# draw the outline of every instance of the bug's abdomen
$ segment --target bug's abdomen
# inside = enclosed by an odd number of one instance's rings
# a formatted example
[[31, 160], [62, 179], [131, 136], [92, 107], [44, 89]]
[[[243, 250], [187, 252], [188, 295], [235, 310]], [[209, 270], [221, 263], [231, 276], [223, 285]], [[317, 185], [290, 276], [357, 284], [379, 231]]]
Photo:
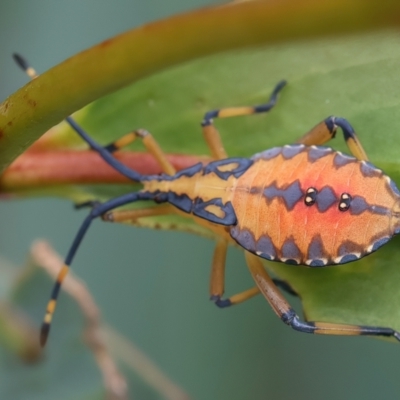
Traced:
[[316, 266], [345, 263], [359, 258], [377, 249], [389, 239], [399, 228], [398, 214], [392, 210], [399, 201], [399, 194], [397, 189], [389, 178], [370, 164], [342, 154], [331, 149], [312, 146], [294, 145], [269, 150], [253, 157], [254, 163], [238, 180], [232, 203], [239, 223], [231, 230], [232, 237], [245, 248], [267, 259], [305, 265]]

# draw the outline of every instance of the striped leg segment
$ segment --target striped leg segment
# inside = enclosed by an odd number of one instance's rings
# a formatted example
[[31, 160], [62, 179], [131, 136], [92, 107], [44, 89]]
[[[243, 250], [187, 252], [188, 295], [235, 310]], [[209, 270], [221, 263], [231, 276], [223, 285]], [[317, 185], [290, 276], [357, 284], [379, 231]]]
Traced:
[[338, 335], [355, 336], [360, 335], [393, 337], [400, 341], [400, 333], [390, 328], [367, 326], [353, 325], [317, 322], [305, 322], [300, 320], [293, 310], [289, 314], [284, 316], [282, 320], [296, 330], [301, 332], [328, 335]]
[[23, 70], [24, 70], [30, 79], [35, 79], [38, 75], [34, 68], [30, 66], [26, 59], [25, 59], [20, 55], [16, 53], [15, 52], [12, 56], [17, 65]]
[[289, 283], [283, 280], [275, 278], [272, 278], [273, 283], [280, 289], [286, 292], [286, 293], [296, 297], [299, 297], [298, 293], [289, 285]]
[[134, 223], [140, 218], [150, 217], [162, 215], [167, 215], [175, 213], [175, 208], [168, 204], [161, 204], [154, 207], [143, 208], [139, 209], [127, 210], [121, 210], [109, 211], [102, 215], [102, 220], [109, 222], [122, 223]]
[[[142, 218], [158, 216], [163, 215], [167, 215], [176, 214], [176, 208], [168, 204], [161, 204], [156, 206], [136, 209], [120, 210], [112, 210], [104, 213], [100, 216], [103, 221], [117, 223], [135, 223], [138, 219]], [[74, 205], [75, 209], [87, 208], [95, 208], [102, 204], [99, 201], [91, 200], [86, 202], [80, 203]]]
[[264, 268], [259, 258], [246, 251], [246, 260], [251, 273], [259, 289], [276, 313], [284, 323], [290, 326], [295, 330], [306, 333], [322, 334], [329, 335], [361, 335], [380, 336], [393, 337], [400, 341], [400, 333], [390, 328], [382, 327], [365, 326], [318, 322], [314, 322], [302, 321], [279, 291], [270, 277]]
[[223, 308], [243, 302], [251, 298], [260, 293], [258, 287], [252, 288], [225, 299], [226, 298], [221, 298], [224, 292], [226, 258], [228, 242], [222, 240], [217, 242], [217, 244], [214, 253], [211, 272], [210, 285], [210, 298], [218, 307]]
[[150, 194], [142, 192], [135, 193], [130, 193], [116, 198], [102, 204], [98, 204], [92, 209], [90, 213], [85, 219], [77, 233], [73, 242], [65, 259], [64, 264], [57, 278], [49, 301], [46, 310], [41, 330], [40, 339], [41, 346], [44, 346], [47, 340], [51, 324], [52, 318], [56, 308], [57, 301], [61, 286], [69, 270], [69, 268], [80, 245], [85, 235], [93, 220], [98, 217], [117, 207], [131, 203], [140, 200], [148, 200], [153, 198]]
[[298, 140], [297, 143], [301, 143], [309, 146], [314, 145], [321, 145], [335, 137], [337, 129], [341, 128], [346, 143], [351, 153], [358, 159], [367, 161], [368, 159], [367, 155], [353, 128], [347, 120], [343, 118], [332, 116], [330, 116], [310, 130], [310, 131]]
[[127, 146], [132, 143], [136, 140], [138, 136], [137, 135], [135, 130], [124, 135], [118, 139], [103, 147], [105, 149], [111, 153], [115, 153], [114, 152], [122, 149], [122, 148]]
[[154, 138], [152, 134], [146, 130], [142, 129], [138, 129], [125, 135], [116, 141], [111, 143], [103, 148], [107, 150], [112, 153], [133, 142], [138, 138], [142, 139], [142, 141], [147, 150], [157, 161], [161, 167], [163, 172], [170, 175], [174, 175], [176, 172], [175, 168], [172, 165], [168, 160], [164, 152], [161, 148], [158, 143]]
[[279, 93], [287, 83], [283, 80], [277, 84], [272, 93], [268, 102], [267, 103], [255, 106], [239, 107], [232, 107], [213, 110], [206, 113], [202, 122], [202, 127], [204, 138], [210, 149], [211, 155], [216, 159], [222, 159], [227, 158], [227, 154], [222, 143], [219, 132], [215, 127], [213, 123], [213, 118], [224, 118], [237, 116], [248, 115], [270, 111], [275, 105], [277, 101]]

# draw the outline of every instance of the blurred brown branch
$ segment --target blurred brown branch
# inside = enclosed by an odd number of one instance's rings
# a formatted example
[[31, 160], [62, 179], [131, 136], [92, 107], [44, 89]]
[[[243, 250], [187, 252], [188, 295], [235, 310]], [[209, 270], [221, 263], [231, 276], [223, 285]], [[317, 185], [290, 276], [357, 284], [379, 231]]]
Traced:
[[[103, 380], [110, 400], [128, 399], [128, 390], [126, 380], [119, 371], [111, 354], [123, 362], [146, 382], [168, 400], [188, 400], [189, 396], [176, 384], [167, 377], [164, 372], [129, 340], [109, 326], [104, 325], [101, 320], [101, 314], [92, 296], [84, 283], [70, 271], [63, 284], [63, 289], [76, 300], [84, 315], [86, 328], [84, 334], [85, 340], [95, 356], [97, 363], [103, 375]], [[31, 256], [34, 263], [44, 269], [55, 280], [63, 263], [61, 258], [46, 241], [40, 240], [33, 244], [31, 250]]]
[[[70, 296], [74, 298], [80, 307], [85, 318], [85, 326], [84, 337], [86, 342], [91, 349], [102, 373], [103, 379], [107, 393], [107, 398], [111, 400], [123, 400], [128, 399], [128, 389], [126, 381], [114, 361], [105, 342], [102, 331], [100, 312], [85, 284], [78, 278], [70, 272], [68, 276], [64, 281], [63, 288]], [[37, 241], [32, 245], [31, 252], [31, 256], [35, 264], [43, 268], [55, 280], [62, 265], [62, 260], [46, 241]]]

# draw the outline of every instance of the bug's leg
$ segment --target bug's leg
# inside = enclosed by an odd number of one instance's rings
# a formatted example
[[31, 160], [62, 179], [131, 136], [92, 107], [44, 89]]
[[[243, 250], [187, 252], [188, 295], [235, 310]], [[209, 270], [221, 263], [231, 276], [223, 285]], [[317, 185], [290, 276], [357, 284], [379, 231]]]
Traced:
[[368, 159], [367, 155], [352, 126], [346, 119], [334, 116], [330, 116], [310, 130], [310, 131], [298, 140], [297, 143], [301, 143], [309, 146], [314, 145], [321, 145], [334, 138], [338, 128], [341, 128], [346, 144], [353, 155], [358, 159], [367, 161]]
[[109, 222], [122, 223], [134, 223], [137, 219], [147, 217], [151, 217], [155, 216], [173, 214], [175, 209], [169, 204], [162, 204], [154, 207], [149, 207], [140, 209], [124, 210], [113, 210], [106, 213], [102, 215], [102, 220]]
[[163, 172], [170, 175], [174, 175], [176, 172], [175, 168], [172, 165], [168, 160], [164, 152], [161, 148], [158, 143], [154, 138], [152, 134], [146, 130], [142, 129], [138, 129], [127, 134], [123, 136], [119, 139], [103, 147], [107, 150], [112, 153], [119, 150], [123, 147], [128, 145], [134, 141], [138, 138], [142, 139], [142, 141], [147, 150], [157, 161], [161, 167]]
[[40, 339], [41, 345], [44, 346], [47, 340], [53, 315], [56, 307], [57, 300], [63, 280], [64, 280], [69, 270], [69, 268], [82, 241], [91, 223], [94, 219], [115, 208], [123, 205], [135, 202], [139, 200], [148, 200], [153, 198], [149, 193], [141, 192], [134, 192], [113, 199], [102, 204], [96, 204], [89, 214], [84, 220], [75, 237], [65, 259], [64, 264], [57, 278], [52, 291], [51, 297], [47, 305], [45, 316], [42, 325]]
[[[95, 151], [112, 167], [122, 174], [135, 181], [143, 181], [143, 176], [131, 169], [127, 167], [114, 157], [112, 153], [109, 149], [113, 144], [103, 147], [93, 140], [75, 121], [72, 117], [68, 116], [65, 119], [69, 124], [79, 135], [82, 139], [88, 143], [91, 148]], [[161, 149], [150, 133], [144, 130], [138, 130], [133, 132], [138, 136], [142, 138], [145, 145], [149, 152], [156, 158], [164, 172], [171, 175], [175, 174], [175, 169], [167, 159], [164, 152]], [[120, 139], [126, 138], [126, 134], [125, 136]]]
[[[177, 213], [175, 208], [169, 204], [161, 204], [156, 206], [136, 209], [126, 210], [112, 210], [105, 213], [101, 215], [101, 219], [106, 222], [125, 223], [134, 223], [140, 218], [150, 217], [162, 215], [168, 215]], [[91, 200], [86, 202], [80, 203], [74, 205], [75, 209], [79, 209], [88, 207], [92, 208], [96, 207], [102, 203], [95, 200], [93, 201]]]
[[214, 253], [211, 272], [210, 285], [210, 298], [218, 307], [223, 308], [243, 302], [260, 293], [258, 287], [255, 287], [242, 292], [228, 298], [221, 298], [224, 292], [225, 272], [226, 255], [228, 243], [223, 240], [217, 241], [217, 244]]
[[283, 280], [275, 278], [272, 278], [273, 283], [279, 288], [289, 294], [293, 296], [294, 296], [298, 297], [298, 293], [291, 287], [289, 283]]
[[393, 337], [400, 341], [400, 333], [390, 328], [382, 327], [365, 326], [334, 323], [314, 322], [302, 321], [297, 315], [275, 285], [264, 268], [260, 258], [246, 251], [246, 260], [251, 273], [259, 289], [276, 313], [284, 323], [290, 326], [295, 330], [306, 333], [333, 335], [364, 335]]
[[255, 106], [235, 107], [224, 108], [210, 111], [205, 114], [202, 124], [203, 135], [212, 155], [215, 159], [223, 159], [228, 157], [225, 150], [219, 133], [213, 123], [213, 118], [223, 118], [253, 114], [258, 113], [267, 112], [273, 108], [277, 101], [279, 92], [281, 91], [286, 84], [286, 81], [282, 80], [276, 86], [271, 94], [269, 101], [267, 103]]
[[[78, 125], [72, 117], [68, 116], [65, 121], [80, 135], [82, 139], [86, 141], [92, 149], [98, 152], [103, 159], [120, 172], [127, 175], [127, 167], [120, 171], [120, 163], [110, 154], [115, 151], [133, 142], [136, 138], [140, 137], [148, 151], [156, 158], [162, 168], [163, 172], [172, 175], [176, 173], [175, 169], [168, 160], [158, 144], [153, 137], [148, 131], [141, 129], [132, 132], [125, 135], [116, 141], [108, 145], [103, 147], [99, 145], [84, 132], [82, 128]], [[15, 53], [13, 56], [16, 62], [26, 73], [31, 79], [35, 79], [38, 75], [34, 68], [22, 57]]]

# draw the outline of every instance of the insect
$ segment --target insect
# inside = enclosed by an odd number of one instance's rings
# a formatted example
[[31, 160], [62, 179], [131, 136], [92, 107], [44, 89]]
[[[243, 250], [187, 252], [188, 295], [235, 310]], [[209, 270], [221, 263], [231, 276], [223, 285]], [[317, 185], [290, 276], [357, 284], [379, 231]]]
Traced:
[[[334, 264], [344, 264], [361, 258], [375, 251], [400, 232], [400, 193], [393, 181], [379, 169], [368, 162], [367, 156], [353, 128], [346, 119], [331, 116], [319, 123], [294, 144], [268, 149], [249, 158], [229, 158], [225, 151], [218, 131], [214, 125], [213, 119], [267, 112], [273, 108], [286, 82], [281, 80], [275, 87], [268, 102], [259, 106], [223, 108], [205, 113], [202, 125], [203, 134], [214, 160], [205, 165], [200, 163], [176, 172], [151, 134], [144, 130], [136, 130], [107, 146], [98, 145], [70, 116], [65, 119], [79, 136], [113, 168], [130, 179], [143, 185], [142, 190], [117, 197], [103, 203], [93, 202], [91, 210], [76, 234], [54, 286], [46, 311], [41, 331], [40, 341], [43, 346], [46, 342], [61, 286], [84, 236], [93, 220], [100, 217], [113, 222], [129, 220], [135, 217], [175, 212], [191, 217], [219, 234], [211, 268], [210, 297], [218, 307], [226, 307], [240, 303], [260, 293], [264, 296], [280, 319], [297, 331], [319, 334], [392, 336], [400, 341], [400, 333], [388, 327], [363, 326], [301, 320], [280, 292], [277, 285], [285, 287], [285, 283], [272, 280], [262, 265], [262, 259], [312, 267], [322, 267]], [[246, 262], [257, 286], [227, 298], [223, 298], [226, 252], [232, 239], [244, 249]], [[114, 152], [137, 138], [141, 138], [145, 146], [158, 162], [163, 172], [158, 175], [142, 175], [124, 165], [113, 156]], [[327, 147], [320, 146], [334, 137], [338, 128], [342, 130], [346, 144], [353, 156], [346, 155]], [[139, 210], [118, 210], [118, 207], [140, 200], [150, 200], [165, 205]], [[16, 62], [32, 79], [37, 76], [33, 68], [20, 55], [13, 55]]]

